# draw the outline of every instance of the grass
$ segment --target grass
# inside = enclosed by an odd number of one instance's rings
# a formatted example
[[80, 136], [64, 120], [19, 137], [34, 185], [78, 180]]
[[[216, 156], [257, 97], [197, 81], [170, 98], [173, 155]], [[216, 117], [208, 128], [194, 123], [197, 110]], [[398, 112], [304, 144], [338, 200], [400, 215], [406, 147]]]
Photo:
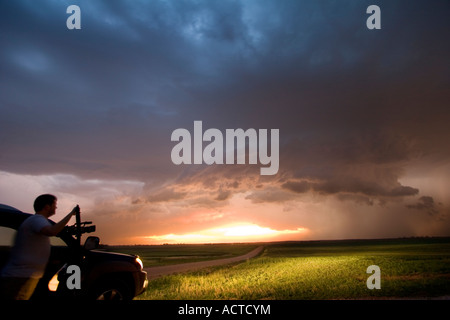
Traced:
[[[450, 239], [424, 239], [409, 239], [369, 241], [335, 241], [280, 243], [267, 245], [262, 255], [243, 263], [205, 269], [197, 272], [167, 276], [150, 281], [147, 291], [136, 299], [187, 299], [240, 299], [244, 300], [261, 299], [349, 299], [391, 297], [426, 297], [450, 294]], [[366, 280], [370, 275], [366, 271], [369, 265], [378, 265], [381, 270], [381, 290], [369, 290], [366, 285]], [[230, 250], [237, 254], [233, 246]], [[228, 245], [223, 245], [222, 250]]]
[[104, 249], [108, 251], [139, 255], [145, 267], [159, 266], [210, 260], [228, 258], [243, 255], [257, 247], [257, 244], [204, 244], [186, 245], [181, 244], [177, 245], [166, 245], [132, 246], [105, 246]]

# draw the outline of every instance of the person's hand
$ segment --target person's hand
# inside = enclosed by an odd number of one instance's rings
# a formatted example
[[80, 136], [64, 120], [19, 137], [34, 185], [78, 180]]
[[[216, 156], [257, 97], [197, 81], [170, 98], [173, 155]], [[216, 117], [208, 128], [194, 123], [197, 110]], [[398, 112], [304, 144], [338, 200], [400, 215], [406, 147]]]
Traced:
[[80, 208], [78, 204], [77, 206], [72, 209], [71, 214], [72, 215], [76, 215], [79, 211], [80, 213]]

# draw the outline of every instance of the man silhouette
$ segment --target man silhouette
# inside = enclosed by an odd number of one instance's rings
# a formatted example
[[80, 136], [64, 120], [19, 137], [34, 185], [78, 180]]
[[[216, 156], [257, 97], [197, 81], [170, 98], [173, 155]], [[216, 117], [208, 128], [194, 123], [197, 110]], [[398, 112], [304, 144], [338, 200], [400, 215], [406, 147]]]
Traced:
[[0, 289], [1, 298], [8, 300], [28, 300], [32, 295], [40, 279], [43, 275], [50, 256], [50, 236], [56, 236], [64, 227], [68, 223], [70, 219], [80, 208], [77, 206], [56, 224], [51, 224], [48, 218], [56, 213], [57, 205], [57, 199], [54, 195], [44, 194], [37, 197], [34, 202], [35, 215], [28, 218], [19, 227], [9, 261], [1, 272]]

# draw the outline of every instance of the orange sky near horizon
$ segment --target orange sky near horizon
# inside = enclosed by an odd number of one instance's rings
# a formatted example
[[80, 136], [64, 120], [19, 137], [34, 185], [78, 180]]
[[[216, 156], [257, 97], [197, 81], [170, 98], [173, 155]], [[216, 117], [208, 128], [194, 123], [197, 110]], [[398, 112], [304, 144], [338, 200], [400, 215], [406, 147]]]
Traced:
[[[424, 211], [426, 202], [417, 210], [411, 202], [411, 209], [405, 208], [405, 203], [398, 201], [379, 205], [363, 202], [343, 201], [341, 197], [310, 193], [306, 193], [299, 197], [291, 192], [261, 181], [253, 183], [246, 182], [224, 201], [214, 200], [216, 193], [196, 182], [179, 186], [174, 184], [161, 191], [155, 191], [149, 202], [140, 200], [139, 195], [143, 193], [143, 185], [137, 181], [121, 181], [83, 180], [74, 176], [62, 175], [19, 175], [0, 172], [0, 187], [8, 204], [23, 211], [32, 213], [32, 204], [35, 195], [45, 192], [54, 193], [58, 198], [57, 214], [51, 218], [57, 222], [78, 203], [81, 207], [82, 219], [92, 221], [97, 227], [95, 234], [101, 238], [101, 243], [113, 245], [197, 243], [216, 243], [318, 240], [446, 235], [446, 225], [439, 220], [429, 220], [434, 216]], [[444, 185], [430, 181], [440, 181], [445, 185], [444, 172], [447, 167], [443, 166], [440, 171], [436, 168], [432, 176], [427, 171], [427, 179], [417, 176], [404, 177], [405, 181], [412, 182], [426, 192], [435, 194], [436, 208], [442, 206], [441, 201], [445, 201], [445, 194], [438, 195]], [[69, 224], [75, 223], [74, 218]]]
[[136, 243], [141, 243], [154, 245], [163, 244], [178, 244], [183, 243], [190, 244], [213, 243], [229, 243], [279, 241], [300, 240], [304, 235], [308, 233], [308, 230], [304, 228], [299, 228], [291, 230], [275, 230], [267, 227], [263, 227], [253, 224], [246, 224], [244, 223], [203, 230], [196, 233], [176, 234], [168, 234], [151, 236], [137, 237], [135, 239]]

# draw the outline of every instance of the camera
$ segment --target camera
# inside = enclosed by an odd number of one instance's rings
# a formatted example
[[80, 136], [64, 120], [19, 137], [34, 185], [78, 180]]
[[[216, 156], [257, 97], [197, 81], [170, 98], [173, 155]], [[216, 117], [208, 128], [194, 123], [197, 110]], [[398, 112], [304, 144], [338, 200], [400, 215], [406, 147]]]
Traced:
[[[75, 208], [76, 218], [76, 222], [74, 225], [65, 227], [65, 232], [69, 233], [71, 235], [75, 235], [78, 240], [80, 240], [82, 234], [87, 233], [95, 232], [96, 228], [95, 225], [90, 225], [93, 223], [90, 221], [81, 222], [81, 219], [80, 208], [78, 204]], [[89, 225], [91, 226], [86, 226]]]
[[[95, 232], [96, 228], [96, 226], [95, 225], [87, 226], [85, 226], [93, 223], [89, 221], [86, 222], [82, 222], [80, 228], [79, 227], [81, 235], [82, 234], [86, 233], [90, 233]], [[77, 235], [78, 231], [77, 230], [77, 226], [75, 225], [71, 225], [73, 226], [67, 226], [65, 227], [68, 233], [72, 235]]]

